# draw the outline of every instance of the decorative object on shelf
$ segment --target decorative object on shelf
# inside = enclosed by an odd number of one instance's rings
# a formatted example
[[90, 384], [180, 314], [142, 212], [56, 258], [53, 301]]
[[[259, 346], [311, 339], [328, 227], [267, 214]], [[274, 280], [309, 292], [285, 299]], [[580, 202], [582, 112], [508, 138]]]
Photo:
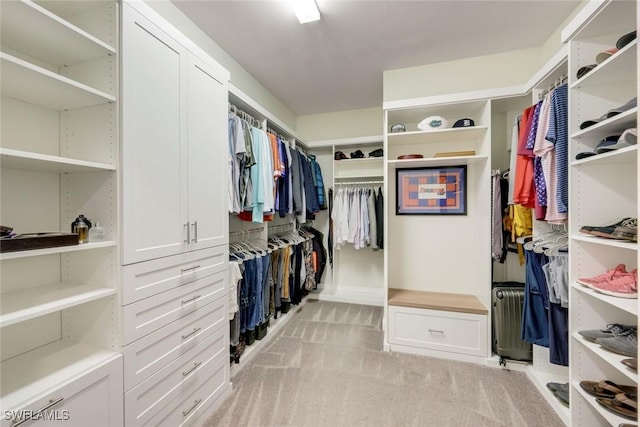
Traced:
[[475, 123], [473, 119], [467, 118], [464, 118], [457, 120], [452, 127], [453, 128], [467, 127], [471, 127], [475, 126]]
[[431, 167], [404, 169], [396, 169], [396, 215], [467, 215], [467, 190], [466, 185], [467, 169], [465, 165], [459, 166]]
[[400, 123], [396, 124], [395, 124], [390, 127], [390, 132], [392, 133], [396, 133], [405, 132], [406, 130], [406, 128], [404, 124]]
[[417, 126], [420, 130], [427, 130], [442, 129], [447, 128], [449, 124], [448, 120], [441, 116], [429, 116], [420, 122]]
[[348, 159], [348, 157], [341, 151], [336, 151], [334, 155], [334, 160], [341, 160]]
[[79, 243], [88, 243], [89, 231], [91, 229], [92, 225], [89, 219], [84, 216], [85, 215], [80, 214], [74, 221], [71, 225], [71, 232], [77, 234]]
[[90, 229], [89, 232], [89, 242], [97, 242], [104, 241], [106, 233], [104, 227], [100, 226], [98, 221], [97, 220], [95, 226]]
[[376, 157], [383, 157], [383, 149], [381, 148], [377, 149], [376, 149], [368, 153], [368, 156], [371, 158]]
[[422, 159], [424, 156], [421, 154], [407, 154], [405, 155], [400, 155], [396, 158], [400, 160], [415, 159]]
[[50, 248], [55, 247], [77, 245], [79, 242], [78, 234], [71, 233], [49, 232], [42, 233], [20, 234], [10, 237], [4, 237], [0, 239], [0, 253]]
[[468, 156], [472, 156], [476, 154], [475, 150], [463, 150], [461, 151], [443, 152], [435, 153], [433, 157], [435, 158], [444, 157], [451, 157]]

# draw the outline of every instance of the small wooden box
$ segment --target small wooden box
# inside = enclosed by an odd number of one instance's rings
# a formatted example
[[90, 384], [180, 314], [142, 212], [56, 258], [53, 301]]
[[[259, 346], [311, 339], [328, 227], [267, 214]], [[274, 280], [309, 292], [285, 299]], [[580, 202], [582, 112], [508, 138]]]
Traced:
[[78, 245], [78, 234], [74, 233], [48, 232], [40, 233], [22, 234], [12, 238], [6, 238], [0, 239], [0, 253], [30, 250], [40, 249], [63, 246]]

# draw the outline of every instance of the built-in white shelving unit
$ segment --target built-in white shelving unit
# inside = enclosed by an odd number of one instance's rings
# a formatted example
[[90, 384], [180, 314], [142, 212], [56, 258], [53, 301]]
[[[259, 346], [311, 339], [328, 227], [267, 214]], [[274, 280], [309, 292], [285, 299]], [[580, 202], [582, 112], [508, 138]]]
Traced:
[[[106, 229], [106, 239], [101, 242], [1, 253], [0, 313], [1, 363], [0, 395], [3, 410], [70, 410], [74, 423], [88, 422], [89, 415], [115, 426], [122, 424], [122, 359], [118, 334], [117, 214], [118, 190], [116, 175], [118, 168], [118, 4], [114, 1], [68, 2], [59, 9], [58, 3], [17, 0], [0, 4], [0, 48], [2, 100], [2, 122], [0, 156], [2, 195], [0, 211], [3, 225], [13, 227], [15, 233], [70, 232], [72, 222], [80, 213]], [[18, 421], [4, 416], [2, 425]], [[93, 401], [91, 409], [80, 402]]]
[[614, 240], [590, 236], [578, 232], [582, 226], [603, 224], [617, 218], [638, 216], [638, 150], [635, 146], [575, 161], [576, 153], [593, 151], [602, 138], [621, 134], [626, 128], [637, 127], [638, 109], [634, 108], [581, 130], [580, 123], [603, 116], [610, 109], [624, 104], [638, 94], [637, 40], [628, 44], [578, 80], [576, 74], [580, 67], [595, 63], [595, 57], [598, 53], [614, 47], [621, 36], [637, 28], [637, 2], [613, 1], [592, 1], [567, 26], [562, 33], [563, 41], [569, 44], [569, 207], [570, 305], [570, 390], [571, 426], [616, 426], [629, 421], [601, 405], [580, 387], [580, 380], [594, 381], [609, 380], [622, 385], [637, 385], [638, 374], [620, 362], [627, 357], [610, 351], [593, 342], [586, 341], [578, 332], [587, 329], [601, 329], [611, 323], [637, 325], [638, 307], [637, 300], [605, 295], [587, 288], [576, 282], [577, 278], [597, 276], [623, 262], [629, 271], [638, 266], [638, 243]]

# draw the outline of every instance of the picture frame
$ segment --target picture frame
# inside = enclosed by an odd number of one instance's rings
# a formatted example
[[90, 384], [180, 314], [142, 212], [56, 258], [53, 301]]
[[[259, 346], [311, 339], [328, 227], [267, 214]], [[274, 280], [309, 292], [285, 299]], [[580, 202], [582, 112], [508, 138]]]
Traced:
[[467, 215], [467, 165], [457, 166], [426, 167], [414, 168], [402, 168], [396, 169], [396, 215]]

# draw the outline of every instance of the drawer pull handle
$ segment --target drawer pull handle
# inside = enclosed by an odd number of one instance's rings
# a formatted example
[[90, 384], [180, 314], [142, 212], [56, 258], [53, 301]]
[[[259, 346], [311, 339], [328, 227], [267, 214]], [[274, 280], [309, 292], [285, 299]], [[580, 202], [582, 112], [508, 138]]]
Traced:
[[43, 412], [51, 408], [64, 400], [64, 397], [60, 397], [56, 399], [50, 399], [48, 404], [42, 408], [34, 412], [34, 418], [27, 417], [19, 420], [15, 420], [15, 421], [11, 423], [10, 427], [16, 427], [24, 423], [29, 420], [34, 419], [40, 419], [40, 417], [36, 417], [36, 415], [40, 415]]
[[183, 273], [190, 271], [195, 270], [201, 267], [201, 265], [197, 265], [192, 267], [186, 268], [182, 268], [181, 271]]
[[195, 243], [198, 243], [198, 228], [197, 221], [195, 221], [193, 222], [194, 230], [194, 237], [192, 241]]
[[196, 295], [191, 298], [187, 300], [183, 300], [180, 302], [184, 305], [188, 303], [192, 302], [201, 297], [201, 295]]
[[200, 329], [201, 331], [201, 327], [197, 327], [199, 328], [194, 328], [194, 330], [186, 335], [182, 335], [182, 339], [186, 339], [192, 336], [198, 332]]
[[190, 234], [191, 229], [190, 226], [190, 222], [188, 222], [183, 225], [186, 227], [187, 231], [187, 236], [186, 240], [184, 240], [185, 243], [189, 244], [191, 239], [190, 236], [191, 232]]
[[189, 375], [195, 371], [202, 363], [203, 362], [196, 362], [198, 363], [194, 363], [193, 367], [188, 370], [184, 372], [182, 372], [182, 376], [185, 377]]
[[442, 330], [437, 330], [429, 329], [427, 330], [431, 333], [435, 333], [444, 334], [444, 331]]
[[196, 408], [202, 401], [202, 399], [199, 399], [194, 401], [194, 405], [190, 408], [187, 410], [182, 411], [183, 416], [186, 416]]

